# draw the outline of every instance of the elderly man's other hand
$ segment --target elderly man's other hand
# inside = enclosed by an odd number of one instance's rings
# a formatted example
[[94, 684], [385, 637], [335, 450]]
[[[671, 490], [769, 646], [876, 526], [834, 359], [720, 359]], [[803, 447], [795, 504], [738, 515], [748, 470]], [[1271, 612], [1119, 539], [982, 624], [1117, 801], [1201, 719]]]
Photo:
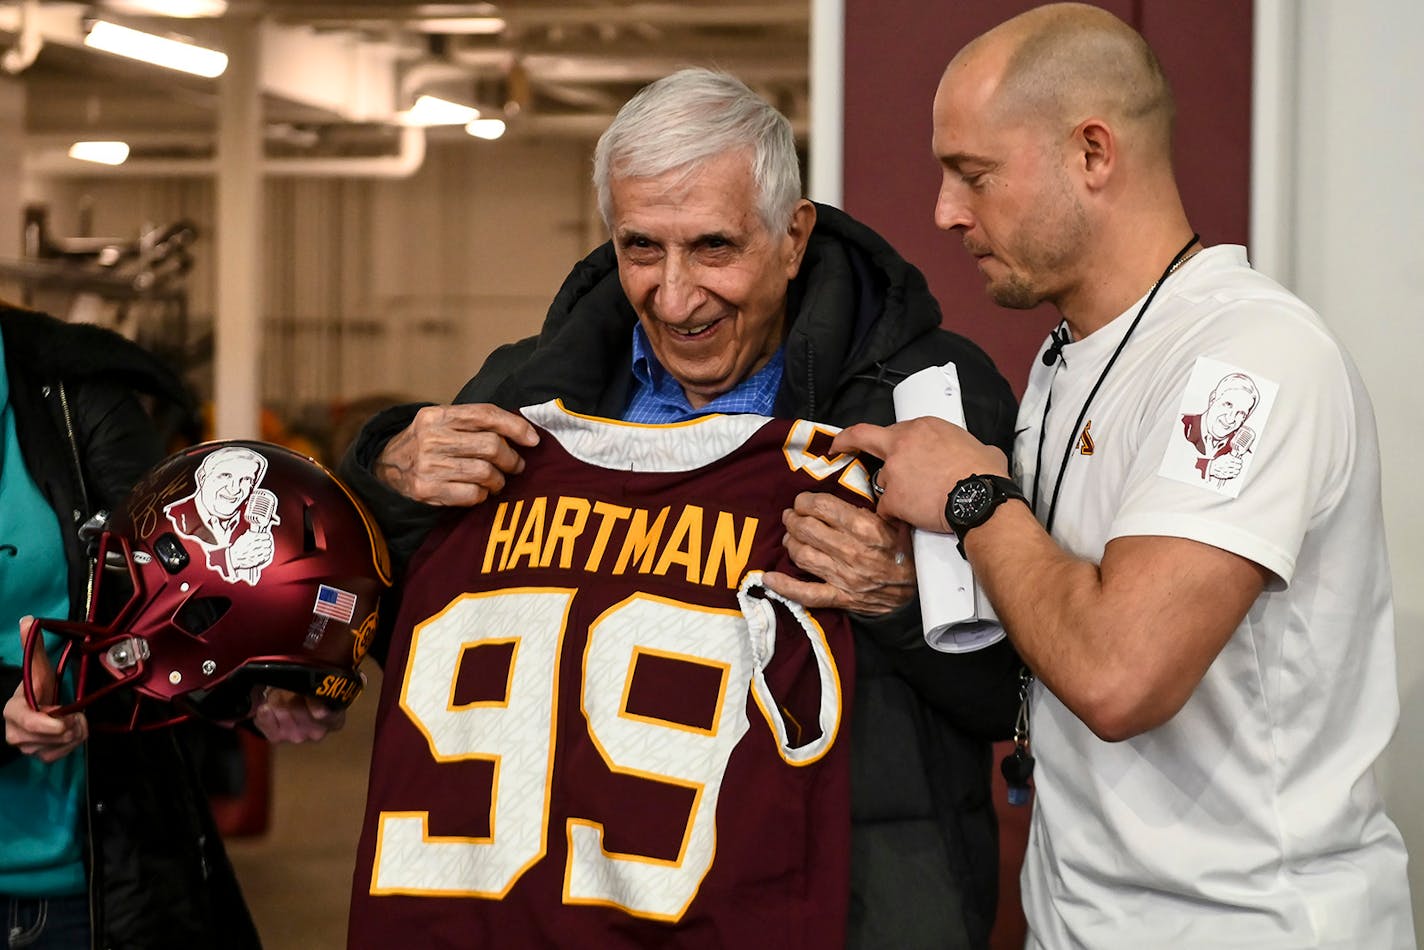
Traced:
[[503, 489], [507, 476], [522, 471], [525, 463], [510, 443], [531, 448], [539, 442], [534, 427], [521, 416], [490, 404], [457, 404], [422, 408], [408, 427], [390, 441], [376, 461], [375, 473], [382, 483], [411, 499], [431, 505], [466, 506], [478, 504]]
[[767, 572], [763, 579], [767, 587], [806, 606], [839, 608], [862, 614], [881, 615], [907, 604], [915, 592], [915, 576], [907, 525], [889, 523], [874, 513], [826, 493], [801, 493], [783, 516], [786, 548], [796, 565], [825, 581], [821, 583], [803, 581], [779, 572]]
[[[31, 707], [25, 695], [24, 684], [20, 683], [4, 707], [5, 741], [23, 754], [31, 755], [47, 763], [56, 761], [67, 755], [88, 738], [87, 720], [83, 713], [75, 713], [65, 716], [55, 716], [46, 710], [56, 702], [57, 682], [54, 669], [45, 651], [40, 647], [35, 651], [31, 669], [31, 677], [38, 709]], [[23, 647], [27, 630], [35, 621], [27, 615], [20, 621], [20, 639]]]
[[253, 718], [253, 724], [269, 741], [299, 743], [323, 739], [329, 734], [340, 730], [345, 724], [345, 710], [332, 708], [320, 699], [277, 688], [269, 688], [262, 691]]

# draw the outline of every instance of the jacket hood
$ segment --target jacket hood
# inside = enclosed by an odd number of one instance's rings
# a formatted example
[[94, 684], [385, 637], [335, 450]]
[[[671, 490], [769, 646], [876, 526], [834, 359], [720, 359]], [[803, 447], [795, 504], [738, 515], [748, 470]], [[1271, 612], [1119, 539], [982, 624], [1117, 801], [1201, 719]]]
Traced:
[[789, 289], [796, 314], [788, 336], [788, 359], [806, 346], [815, 348], [811, 354], [818, 363], [829, 361], [840, 368], [840, 377], [831, 382], [834, 386], [892, 356], [910, 341], [940, 326], [942, 315], [922, 273], [899, 254], [879, 234], [836, 208], [816, 203], [817, 222], [810, 239], [803, 269]]

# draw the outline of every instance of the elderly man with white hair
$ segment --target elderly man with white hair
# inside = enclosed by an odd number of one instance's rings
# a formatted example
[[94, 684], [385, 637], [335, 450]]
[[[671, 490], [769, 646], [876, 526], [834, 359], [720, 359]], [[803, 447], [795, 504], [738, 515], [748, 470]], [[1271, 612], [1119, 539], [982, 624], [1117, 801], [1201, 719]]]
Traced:
[[[961, 380], [969, 429], [987, 442], [1009, 447], [1015, 408], [1010, 388], [979, 347], [941, 328], [941, 313], [921, 274], [875, 233], [838, 210], [803, 199], [793, 135], [787, 119], [732, 76], [689, 68], [648, 86], [624, 107], [597, 145], [593, 180], [611, 240], [576, 265], [555, 298], [540, 334], [496, 350], [450, 405], [397, 407], [370, 420], [341, 471], [372, 506], [399, 558], [410, 554], [444, 510], [497, 499], [539, 437], [518, 408], [557, 398], [571, 411], [636, 423], [677, 423], [709, 414], [750, 413], [838, 425], [893, 422], [891, 387], [913, 371], [954, 361]], [[998, 862], [989, 776], [991, 741], [1010, 734], [1017, 701], [1019, 660], [1002, 644], [966, 656], [935, 653], [923, 641], [907, 528], [828, 493], [806, 493], [786, 516], [785, 545], [797, 564], [826, 581], [824, 588], [783, 574], [767, 579], [785, 595], [810, 594], [853, 615], [855, 681], [850, 699], [849, 901], [834, 924], [849, 946], [950, 948], [985, 945], [995, 909]], [[730, 787], [722, 785], [721, 812], [778, 807], [753, 787]], [[715, 945], [717, 939], [688, 927], [696, 906], [681, 922], [667, 921], [662, 938], [683, 945]], [[786, 879], [760, 898], [786, 902], [801, 885]], [[548, 906], [568, 915], [570, 899], [551, 892]]]

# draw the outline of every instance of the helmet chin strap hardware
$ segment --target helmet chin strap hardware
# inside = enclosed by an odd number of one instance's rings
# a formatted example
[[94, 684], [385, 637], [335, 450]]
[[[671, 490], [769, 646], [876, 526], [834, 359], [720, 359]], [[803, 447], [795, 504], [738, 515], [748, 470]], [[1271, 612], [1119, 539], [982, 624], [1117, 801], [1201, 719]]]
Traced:
[[106, 510], [100, 510], [85, 521], [78, 530], [79, 538], [91, 556], [96, 552], [100, 538], [106, 529], [110, 516], [110, 512]]
[[111, 646], [105, 653], [106, 665], [117, 671], [127, 670], [135, 667], [149, 658], [150, 650], [146, 641], [133, 637], [127, 637]]

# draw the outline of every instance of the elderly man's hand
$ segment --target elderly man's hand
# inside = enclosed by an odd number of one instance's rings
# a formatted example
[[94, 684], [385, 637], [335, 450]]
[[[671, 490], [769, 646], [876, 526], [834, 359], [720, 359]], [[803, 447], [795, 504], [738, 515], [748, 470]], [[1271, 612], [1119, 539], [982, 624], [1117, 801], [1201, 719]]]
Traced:
[[915, 576], [907, 525], [889, 523], [871, 511], [859, 508], [831, 494], [803, 492], [783, 515], [788, 553], [798, 566], [825, 581], [821, 583], [803, 581], [779, 572], [767, 572], [762, 579], [767, 587], [806, 606], [839, 608], [862, 614], [877, 615], [887, 613], [909, 602], [915, 591]]
[[[56, 702], [57, 684], [54, 668], [41, 645], [34, 654], [31, 670], [31, 677], [38, 709], [30, 707], [21, 682], [4, 706], [5, 741], [24, 754], [33, 756], [46, 763], [57, 761], [70, 753], [88, 738], [87, 719], [82, 712], [60, 717], [46, 711]], [[27, 630], [34, 622], [33, 617], [25, 616], [20, 621], [20, 640], [23, 648]]]
[[323, 739], [329, 734], [340, 730], [345, 724], [345, 710], [333, 708], [318, 698], [299, 694], [279, 688], [269, 688], [261, 691], [252, 722], [265, 738], [272, 742], [299, 743]]
[[375, 476], [389, 487], [411, 499], [433, 505], [464, 506], [477, 505], [504, 488], [506, 476], [523, 471], [524, 461], [510, 443], [531, 448], [539, 442], [535, 428], [523, 417], [489, 404], [457, 404], [421, 408], [411, 424], [388, 443], [375, 464]]

